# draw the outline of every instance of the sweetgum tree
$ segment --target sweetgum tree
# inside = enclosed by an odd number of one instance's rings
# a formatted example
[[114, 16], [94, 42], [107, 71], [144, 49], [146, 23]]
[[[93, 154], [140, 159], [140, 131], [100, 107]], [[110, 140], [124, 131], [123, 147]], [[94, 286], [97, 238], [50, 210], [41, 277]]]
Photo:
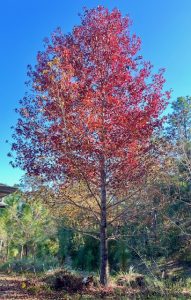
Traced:
[[[121, 217], [126, 199], [118, 199], [119, 191], [128, 189], [130, 183], [138, 182], [147, 173], [151, 163], [147, 158], [152, 148], [151, 138], [155, 130], [161, 126], [161, 120], [160, 115], [165, 106], [169, 94], [162, 91], [164, 82], [163, 69], [153, 76], [151, 73], [152, 65], [137, 54], [140, 49], [140, 39], [135, 35], [131, 35], [129, 31], [130, 22], [129, 17], [122, 17], [120, 12], [116, 9], [110, 12], [105, 8], [99, 7], [95, 9], [85, 10], [82, 16], [81, 25], [74, 28], [71, 34], [62, 34], [59, 30], [52, 34], [51, 41], [47, 40], [44, 51], [38, 53], [36, 66], [28, 70], [30, 91], [21, 101], [21, 106], [18, 110], [20, 115], [13, 135], [15, 142], [12, 147], [17, 156], [14, 164], [27, 171], [29, 175], [40, 175], [43, 180], [51, 184], [56, 183], [58, 187], [64, 188], [73, 182], [75, 186], [82, 182], [89, 192], [89, 197], [82, 197], [77, 201], [75, 197], [68, 200], [72, 204], [84, 210], [84, 215], [91, 212], [99, 227], [100, 251], [101, 264], [100, 269], [100, 280], [102, 284], [107, 284], [108, 236], [108, 226]], [[110, 211], [113, 219], [108, 220]]]

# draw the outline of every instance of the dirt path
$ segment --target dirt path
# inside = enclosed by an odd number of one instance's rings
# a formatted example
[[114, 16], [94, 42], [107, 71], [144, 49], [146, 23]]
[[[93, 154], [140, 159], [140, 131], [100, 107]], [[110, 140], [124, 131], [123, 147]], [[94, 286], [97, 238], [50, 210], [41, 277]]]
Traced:
[[25, 280], [21, 277], [18, 277], [1, 274], [0, 275], [0, 299], [7, 299], [11, 300], [16, 299], [20, 300], [25, 299], [29, 299], [38, 300], [43, 298], [36, 298], [35, 296], [29, 295], [26, 289], [22, 288], [22, 284], [24, 281]]

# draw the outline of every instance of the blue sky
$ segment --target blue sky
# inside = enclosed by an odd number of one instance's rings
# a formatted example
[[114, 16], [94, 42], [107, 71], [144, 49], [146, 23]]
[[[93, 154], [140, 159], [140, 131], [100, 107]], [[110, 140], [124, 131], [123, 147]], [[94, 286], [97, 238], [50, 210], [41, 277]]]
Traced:
[[132, 31], [142, 38], [142, 53], [145, 59], [150, 60], [156, 69], [162, 67], [166, 67], [166, 88], [173, 89], [172, 99], [176, 99], [177, 96], [191, 95], [191, 0], [185, 0], [112, 0], [99, 1], [95, 0], [84, 1], [80, 0], [73, 1], [59, 0], [32, 0], [28, 1], [24, 0], [3, 0], [0, 5], [0, 38], [1, 42], [0, 53], [0, 182], [11, 185], [18, 183], [22, 174], [21, 170], [13, 169], [9, 164], [9, 159], [6, 154], [10, 149], [9, 145], [5, 143], [7, 139], [11, 141], [11, 132], [10, 127], [15, 124], [17, 117], [14, 110], [18, 105], [18, 101], [24, 94], [26, 90], [24, 83], [26, 79], [26, 68], [27, 64], [34, 64], [37, 51], [42, 49], [43, 41], [44, 37], [49, 36], [54, 29], [59, 26], [66, 32], [71, 31], [72, 27], [80, 22], [78, 15], [82, 10], [82, 6], [91, 7], [95, 7], [99, 5], [103, 5], [111, 9], [115, 7], [119, 8], [124, 15], [128, 13], [133, 21]]

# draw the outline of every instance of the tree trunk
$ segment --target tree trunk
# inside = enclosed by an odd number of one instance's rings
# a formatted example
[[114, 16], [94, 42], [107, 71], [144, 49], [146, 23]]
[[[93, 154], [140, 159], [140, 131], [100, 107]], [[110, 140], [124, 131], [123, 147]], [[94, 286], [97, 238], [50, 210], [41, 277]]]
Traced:
[[107, 285], [108, 279], [108, 250], [107, 231], [107, 219], [106, 200], [106, 177], [104, 169], [104, 167], [101, 172], [101, 215], [100, 234], [100, 283], [104, 285]]
[[6, 261], [8, 261], [9, 257], [9, 242], [7, 238], [6, 252]]
[[21, 260], [23, 257], [24, 248], [22, 244], [21, 248], [20, 257]]
[[25, 244], [25, 253], [26, 259], [28, 256], [28, 246], [29, 245]]
[[0, 254], [2, 252], [3, 244], [3, 240], [0, 240]]

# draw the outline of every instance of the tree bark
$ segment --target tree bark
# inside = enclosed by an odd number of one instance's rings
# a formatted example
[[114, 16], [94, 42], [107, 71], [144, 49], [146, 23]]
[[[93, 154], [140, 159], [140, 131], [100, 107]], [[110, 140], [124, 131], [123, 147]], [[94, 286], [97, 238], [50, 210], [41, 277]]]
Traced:
[[25, 256], [28, 257], [28, 246], [29, 245], [25, 244]]
[[6, 251], [6, 262], [9, 258], [9, 240], [7, 238]]
[[20, 257], [21, 260], [23, 257], [24, 248], [22, 244], [21, 248]]
[[101, 215], [100, 234], [100, 283], [104, 285], [107, 285], [108, 281], [108, 250], [107, 231], [107, 219], [106, 200], [106, 175], [104, 169], [104, 167], [101, 172]]

